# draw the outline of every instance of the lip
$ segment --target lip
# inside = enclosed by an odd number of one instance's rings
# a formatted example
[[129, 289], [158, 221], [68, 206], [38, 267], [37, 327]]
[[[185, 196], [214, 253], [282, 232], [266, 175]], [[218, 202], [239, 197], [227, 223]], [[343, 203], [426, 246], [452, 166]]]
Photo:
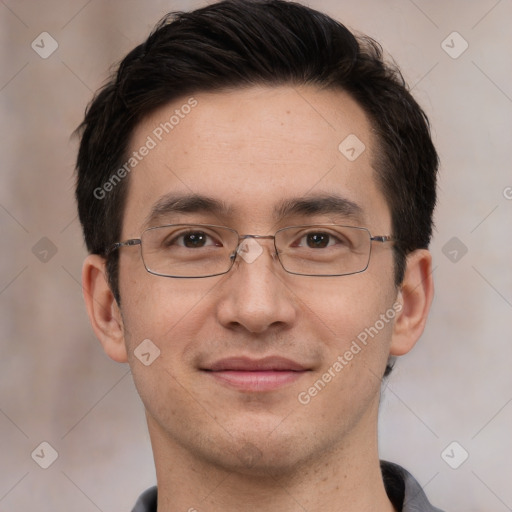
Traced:
[[242, 391], [253, 392], [259, 392], [275, 390], [294, 382], [310, 370], [299, 363], [289, 359], [281, 357], [272, 356], [259, 359], [254, 359], [246, 357], [234, 357], [222, 359], [215, 362], [202, 370], [220, 383]]
[[292, 360], [277, 356], [270, 356], [259, 359], [253, 359], [248, 357], [240, 356], [221, 359], [206, 367], [205, 370], [216, 372], [221, 371], [246, 371], [250, 372], [267, 371], [304, 371], [308, 369], [306, 367]]

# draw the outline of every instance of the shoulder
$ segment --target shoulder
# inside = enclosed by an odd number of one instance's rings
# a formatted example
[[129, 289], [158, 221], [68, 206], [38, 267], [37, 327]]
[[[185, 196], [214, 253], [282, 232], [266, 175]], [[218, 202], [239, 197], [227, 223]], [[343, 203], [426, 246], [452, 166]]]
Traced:
[[397, 510], [404, 512], [444, 512], [430, 504], [422, 488], [415, 478], [406, 470], [399, 465], [381, 460], [381, 470], [386, 491], [390, 500]]
[[[381, 460], [381, 470], [386, 491], [390, 500], [397, 510], [404, 512], [444, 512], [439, 509], [431, 505], [420, 485], [410, 473], [399, 465]], [[155, 486], [147, 490], [140, 496], [131, 512], [157, 512], [157, 487]]]
[[157, 486], [148, 489], [142, 494], [141, 494], [131, 512], [157, 512]]

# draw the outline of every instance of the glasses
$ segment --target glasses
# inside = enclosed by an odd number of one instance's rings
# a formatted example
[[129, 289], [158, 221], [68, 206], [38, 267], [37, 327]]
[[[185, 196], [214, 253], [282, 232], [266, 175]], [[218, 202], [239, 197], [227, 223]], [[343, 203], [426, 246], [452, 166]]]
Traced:
[[290, 274], [329, 277], [348, 275], [363, 272], [369, 267], [372, 242], [396, 242], [392, 236], [372, 236], [367, 228], [338, 225], [309, 225], [288, 227], [280, 229], [273, 235], [241, 235], [233, 229], [222, 226], [199, 224], [175, 224], [149, 228], [144, 231], [139, 239], [132, 239], [113, 244], [106, 252], [107, 256], [121, 247], [140, 245], [143, 264], [148, 272], [159, 276], [177, 278], [198, 278], [211, 277], [225, 274], [231, 270], [238, 255], [248, 263], [254, 261], [263, 251], [257, 239], [273, 239], [275, 253], [283, 269]]

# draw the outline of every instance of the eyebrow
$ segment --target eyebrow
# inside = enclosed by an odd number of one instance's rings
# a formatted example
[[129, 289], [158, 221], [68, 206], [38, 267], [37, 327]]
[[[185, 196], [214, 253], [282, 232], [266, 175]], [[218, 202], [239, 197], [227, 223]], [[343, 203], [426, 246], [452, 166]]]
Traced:
[[148, 227], [157, 221], [174, 213], [208, 213], [225, 217], [229, 216], [231, 209], [227, 204], [222, 201], [209, 197], [197, 194], [192, 194], [180, 195], [171, 193], [163, 196], [154, 204], [145, 220], [143, 224], [144, 228]]
[[[345, 217], [350, 219], [359, 220], [363, 217], [363, 210], [358, 204], [344, 197], [334, 194], [322, 194], [306, 197], [290, 198], [279, 203], [274, 209], [274, 217], [279, 220], [295, 215], [308, 216], [322, 214], [331, 214]], [[152, 225], [158, 221], [175, 213], [206, 213], [225, 218], [229, 217], [233, 212], [233, 208], [223, 201], [210, 197], [198, 194], [177, 194], [171, 193], [163, 196], [152, 207], [143, 224], [144, 229]]]
[[303, 197], [287, 199], [275, 208], [275, 216], [280, 219], [290, 216], [297, 215], [301, 215], [305, 216], [323, 214], [331, 214], [345, 217], [349, 219], [358, 220], [362, 220], [363, 216], [363, 209], [356, 203], [344, 197], [334, 194], [322, 194], [309, 197]]

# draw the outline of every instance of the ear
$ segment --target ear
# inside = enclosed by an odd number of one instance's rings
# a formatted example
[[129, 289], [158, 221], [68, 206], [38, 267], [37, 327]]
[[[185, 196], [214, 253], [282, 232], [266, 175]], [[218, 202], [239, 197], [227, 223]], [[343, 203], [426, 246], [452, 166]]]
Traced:
[[127, 362], [127, 356], [121, 312], [108, 283], [104, 258], [94, 254], [88, 256], [84, 262], [82, 272], [82, 283], [84, 298], [89, 318], [94, 331], [104, 350], [109, 357], [118, 362]]
[[396, 316], [390, 350], [390, 355], [399, 356], [405, 354], [411, 350], [423, 332], [430, 308], [434, 292], [434, 287], [432, 275], [432, 258], [429, 250], [422, 249], [411, 252], [407, 258], [405, 275], [396, 302], [402, 305], [401, 310]]

